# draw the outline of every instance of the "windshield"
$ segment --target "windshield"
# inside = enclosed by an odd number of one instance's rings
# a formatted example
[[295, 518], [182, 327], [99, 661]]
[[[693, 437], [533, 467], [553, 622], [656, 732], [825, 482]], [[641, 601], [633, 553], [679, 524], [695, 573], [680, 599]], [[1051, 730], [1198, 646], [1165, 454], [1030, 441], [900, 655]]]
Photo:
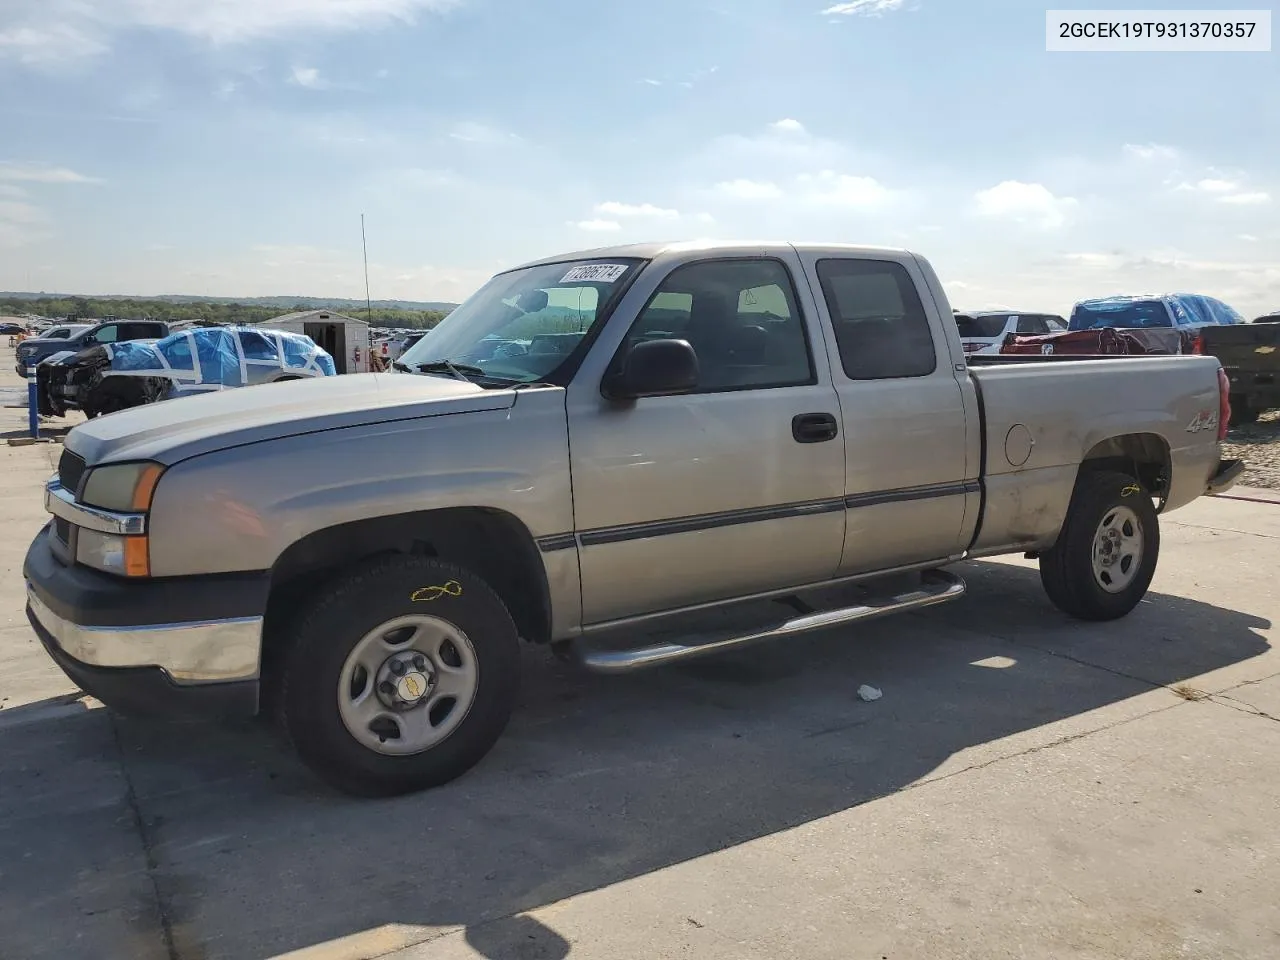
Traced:
[[[642, 263], [631, 258], [605, 261], [577, 261], [530, 267], [496, 275], [400, 357], [398, 366], [414, 371], [446, 360], [466, 377], [503, 384], [542, 381], [558, 367], [596, 323], [604, 307]], [[454, 374], [447, 367], [428, 371], [446, 376]]]
[[994, 338], [1001, 335], [1008, 321], [1008, 315], [997, 315], [976, 317], [967, 315], [956, 315], [955, 319], [958, 327], [959, 333], [962, 338]]
[[1070, 318], [1069, 329], [1073, 331], [1108, 327], [1117, 328], [1155, 328], [1172, 326], [1171, 318], [1163, 302], [1158, 300], [1143, 300], [1109, 304], [1081, 304], [1076, 306]]

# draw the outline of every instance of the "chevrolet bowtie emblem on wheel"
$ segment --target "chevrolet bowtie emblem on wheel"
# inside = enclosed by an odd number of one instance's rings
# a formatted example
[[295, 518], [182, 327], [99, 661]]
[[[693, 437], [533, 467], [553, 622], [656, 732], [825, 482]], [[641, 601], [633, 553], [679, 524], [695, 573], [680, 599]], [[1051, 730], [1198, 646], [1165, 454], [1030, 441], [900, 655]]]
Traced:
[[426, 691], [427, 686], [426, 679], [421, 674], [413, 673], [401, 678], [398, 685], [401, 698], [406, 701], [414, 701], [420, 698]]

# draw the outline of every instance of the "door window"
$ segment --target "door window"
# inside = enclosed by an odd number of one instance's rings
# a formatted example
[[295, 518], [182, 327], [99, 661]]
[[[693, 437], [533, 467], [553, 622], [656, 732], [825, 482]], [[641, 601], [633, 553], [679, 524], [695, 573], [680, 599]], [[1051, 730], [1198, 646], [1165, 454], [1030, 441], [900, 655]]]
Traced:
[[116, 325], [110, 325], [102, 328], [97, 331], [92, 335], [95, 342], [101, 344], [116, 343], [119, 335], [119, 327]]
[[699, 363], [698, 393], [794, 386], [816, 382], [809, 344], [790, 273], [779, 260], [761, 259], [706, 261], [677, 268], [664, 281], [635, 322], [627, 338], [626, 350], [644, 340], [672, 338], [686, 339], [695, 349]]
[[279, 363], [280, 359], [274, 343], [260, 332], [252, 331], [241, 331], [239, 335], [246, 360], [264, 361], [274, 363]]
[[896, 262], [858, 259], [826, 259], [818, 262], [817, 271], [834, 330], [842, 367], [846, 375], [852, 380], [872, 380], [927, 376], [935, 371], [937, 363], [933, 334], [915, 285], [905, 268]]
[[1025, 315], [1018, 318], [1017, 331], [1020, 334], [1033, 335], [1043, 335], [1051, 332], [1049, 327], [1044, 317], [1035, 315]]

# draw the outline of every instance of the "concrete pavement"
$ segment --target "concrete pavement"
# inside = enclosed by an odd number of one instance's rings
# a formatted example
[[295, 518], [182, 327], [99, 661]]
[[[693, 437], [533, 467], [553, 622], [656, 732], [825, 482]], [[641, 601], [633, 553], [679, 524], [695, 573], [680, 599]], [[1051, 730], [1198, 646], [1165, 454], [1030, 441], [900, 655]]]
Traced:
[[[959, 602], [913, 615], [633, 677], [595, 678], [529, 650], [522, 702], [504, 740], [473, 773], [439, 791], [386, 802], [355, 802], [326, 791], [260, 726], [161, 725], [114, 717], [76, 693], [34, 642], [22, 613], [21, 555], [43, 519], [38, 496], [59, 447], [0, 447], [0, 523], [0, 920], [0, 958], [373, 958], [827, 958], [1272, 959], [1280, 955], [1280, 660], [1273, 648], [1280, 504], [1206, 499], [1164, 519], [1162, 564], [1148, 601], [1122, 623], [1097, 626], [1068, 622], [1044, 600], [1033, 565], [1020, 559], [962, 565], [971, 593]], [[863, 704], [854, 693], [862, 682], [882, 688], [884, 699]], [[23, 411], [1, 410], [0, 431], [19, 428]]]

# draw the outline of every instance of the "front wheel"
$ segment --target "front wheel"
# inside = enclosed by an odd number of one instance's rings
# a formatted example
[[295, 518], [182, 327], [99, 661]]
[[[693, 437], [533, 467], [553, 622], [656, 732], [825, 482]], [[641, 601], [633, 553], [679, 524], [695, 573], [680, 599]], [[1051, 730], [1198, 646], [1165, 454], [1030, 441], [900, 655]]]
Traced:
[[1040, 556], [1041, 581], [1050, 600], [1067, 615], [1086, 621], [1107, 621], [1121, 618], [1133, 610], [1147, 592], [1157, 565], [1160, 543], [1158, 517], [1150, 495], [1133, 477], [1117, 472], [1084, 473], [1078, 479], [1065, 522], [1056, 544]]
[[518, 632], [502, 600], [483, 580], [462, 568], [428, 557], [393, 557], [377, 560], [353, 571], [325, 595], [295, 628], [285, 660], [281, 704], [285, 728], [302, 760], [325, 781], [348, 794], [370, 797], [394, 796], [441, 785], [462, 775], [486, 755], [506, 727], [520, 683]]

